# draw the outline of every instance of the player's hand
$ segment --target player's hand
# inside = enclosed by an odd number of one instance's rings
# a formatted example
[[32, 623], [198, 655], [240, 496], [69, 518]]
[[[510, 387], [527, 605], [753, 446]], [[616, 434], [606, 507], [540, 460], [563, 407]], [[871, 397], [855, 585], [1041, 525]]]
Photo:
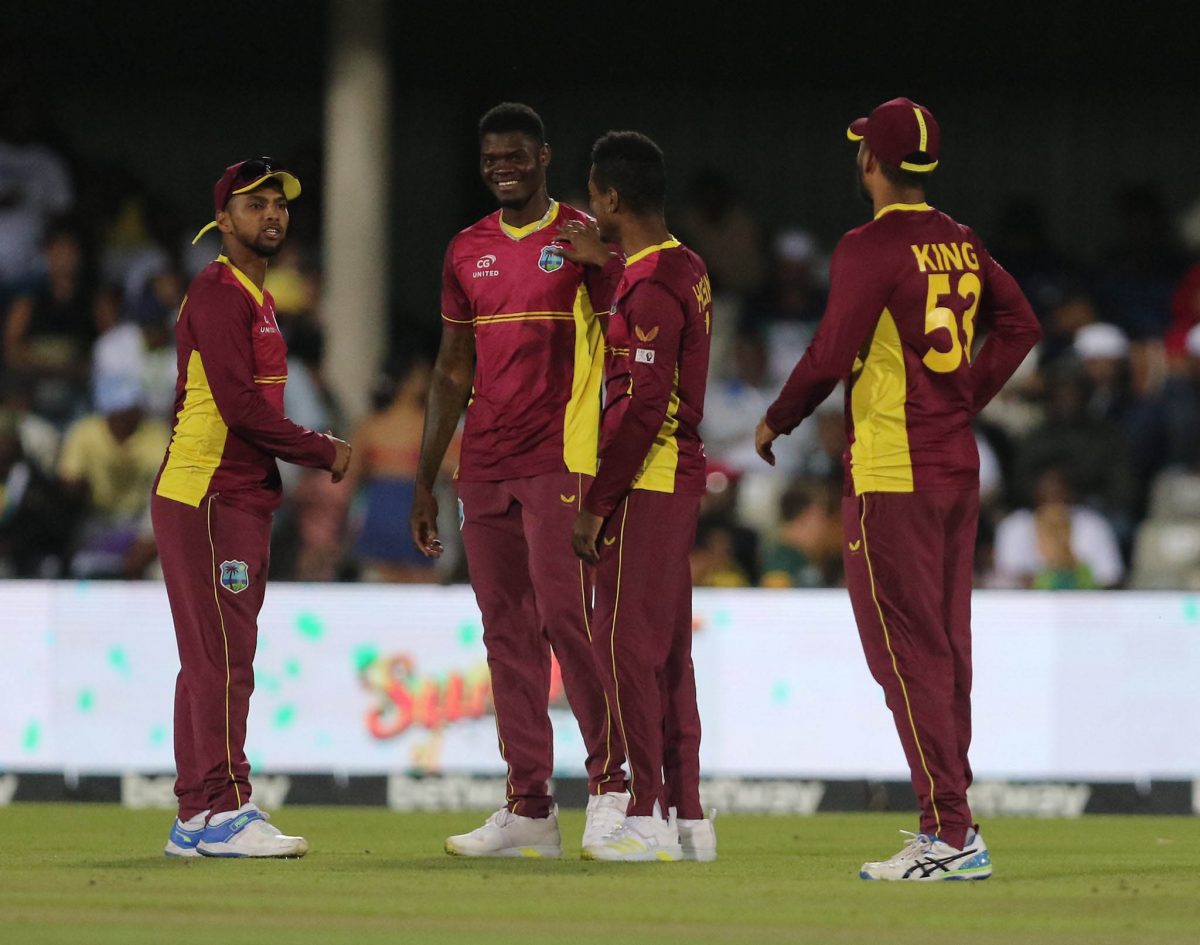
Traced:
[[573, 220], [562, 225], [556, 241], [560, 243], [564, 257], [574, 263], [604, 267], [615, 255], [601, 239], [598, 227], [594, 221], [585, 222]]
[[352, 453], [352, 449], [349, 443], [328, 433], [326, 435], [335, 446], [335, 458], [330, 470], [333, 482], [338, 483], [344, 478], [348, 470]]
[[431, 489], [425, 488], [418, 485], [415, 492], [410, 519], [410, 527], [413, 540], [418, 550], [428, 558], [438, 558], [442, 556], [444, 548], [437, 536], [438, 503]]
[[770, 465], [774, 466], [776, 462], [771, 443], [779, 436], [768, 426], [765, 417], [757, 425], [755, 433], [755, 449], [759, 456]]
[[576, 517], [572, 531], [572, 543], [573, 549], [577, 556], [588, 563], [597, 564], [599, 560], [599, 554], [597, 548], [597, 543], [603, 523], [603, 518], [585, 510], [581, 510]]

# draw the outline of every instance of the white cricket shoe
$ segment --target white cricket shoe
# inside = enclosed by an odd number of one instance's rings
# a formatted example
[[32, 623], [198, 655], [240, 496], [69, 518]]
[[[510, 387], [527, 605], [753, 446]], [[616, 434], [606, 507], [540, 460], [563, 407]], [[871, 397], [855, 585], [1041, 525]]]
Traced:
[[581, 858], [589, 860], [639, 862], [662, 861], [667, 862], [679, 861], [683, 858], [676, 818], [662, 819], [660, 807], [656, 801], [652, 816], [626, 816], [622, 824], [607, 836], [583, 849]]
[[901, 831], [912, 838], [899, 852], [886, 861], [864, 863], [860, 871], [860, 878], [867, 880], [908, 881], [978, 880], [988, 879], [993, 874], [990, 854], [982, 837], [974, 828], [968, 831], [963, 849], [956, 848], [932, 836]]
[[534, 818], [517, 815], [503, 808], [491, 815], [483, 825], [468, 833], [447, 838], [444, 847], [447, 854], [471, 857], [495, 857], [556, 858], [562, 855], [556, 805], [547, 818]]
[[291, 858], [304, 856], [310, 848], [305, 837], [283, 835], [277, 827], [268, 822], [268, 815], [257, 808], [255, 804], [248, 802], [235, 811], [221, 812], [210, 817], [196, 848], [202, 856], [221, 858]]
[[598, 842], [618, 828], [624, 820], [630, 797], [627, 792], [618, 793], [614, 792], [589, 797], [586, 812], [586, 822], [581, 845], [586, 848]]
[[[711, 862], [717, 858], [717, 844], [714, 821], [717, 813], [715, 809], [711, 809], [707, 819], [678, 819], [677, 824], [683, 861]], [[672, 816], [676, 809], [671, 808]]]

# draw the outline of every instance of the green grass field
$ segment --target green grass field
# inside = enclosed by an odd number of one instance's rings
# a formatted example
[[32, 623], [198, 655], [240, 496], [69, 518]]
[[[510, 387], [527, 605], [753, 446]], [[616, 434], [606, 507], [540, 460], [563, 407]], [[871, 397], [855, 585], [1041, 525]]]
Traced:
[[562, 812], [565, 858], [560, 861], [471, 861], [443, 855], [442, 837], [479, 825], [477, 814], [398, 814], [376, 809], [288, 807], [275, 818], [286, 831], [306, 834], [314, 851], [302, 861], [171, 860], [161, 855], [171, 814], [94, 805], [15, 805], [0, 809], [0, 943], [110, 945], [342, 943], [655, 943], [924, 943], [945, 939], [965, 943], [1195, 943], [1200, 941], [1200, 818], [1088, 817], [1074, 821], [992, 820], [985, 829], [997, 874], [985, 883], [869, 884], [856, 878], [859, 862], [895, 853], [906, 817], [886, 814], [798, 817], [730, 816], [717, 820], [720, 858], [713, 864], [598, 864], [577, 860], [582, 812]]

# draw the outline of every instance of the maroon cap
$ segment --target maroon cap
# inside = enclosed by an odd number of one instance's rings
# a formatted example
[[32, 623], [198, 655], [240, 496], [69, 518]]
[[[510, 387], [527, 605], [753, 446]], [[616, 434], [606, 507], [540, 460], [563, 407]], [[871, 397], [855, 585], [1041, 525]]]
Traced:
[[[297, 178], [288, 171], [275, 165], [270, 158], [262, 157], [239, 162], [228, 167], [214, 186], [214, 216], [224, 210], [232, 196], [254, 190], [270, 178], [278, 181], [288, 201], [296, 199], [301, 194], [301, 185]], [[215, 219], [202, 228], [192, 241], [194, 245], [206, 231], [217, 225]]]
[[906, 98], [895, 98], [876, 107], [869, 116], [857, 119], [847, 128], [847, 137], [853, 141], [865, 140], [872, 153], [886, 163], [915, 173], [929, 173], [937, 167], [940, 148], [940, 127], [928, 109]]

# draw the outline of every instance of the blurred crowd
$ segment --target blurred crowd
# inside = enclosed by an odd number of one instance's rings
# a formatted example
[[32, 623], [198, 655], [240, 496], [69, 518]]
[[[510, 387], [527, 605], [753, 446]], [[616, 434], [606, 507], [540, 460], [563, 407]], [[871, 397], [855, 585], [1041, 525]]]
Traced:
[[[1095, 260], [1074, 259], [1055, 244], [1036, 199], [1011, 199], [977, 227], [995, 258], [1019, 280], [1043, 325], [1045, 337], [1001, 395], [977, 419], [983, 503], [976, 563], [978, 586], [1002, 588], [1200, 588], [1200, 210], [1180, 216], [1151, 187], [1129, 185], [1112, 194], [1113, 244]], [[128, 173], [67, 154], [39, 134], [38, 117], [17, 99], [0, 106], [0, 577], [131, 578], [156, 576], [156, 554], [148, 514], [149, 490], [169, 439], [175, 380], [173, 323], [188, 282], [217, 252], [215, 237], [190, 246], [195, 221], [179, 220]], [[691, 566], [697, 586], [832, 587], [842, 584], [840, 512], [845, 435], [840, 389], [792, 435], [776, 442], [777, 467], [763, 465], [753, 450], [754, 427], [810, 341], [824, 309], [830, 251], [802, 224], [769, 230], [726, 175], [710, 170], [691, 180], [671, 221], [677, 235], [706, 259], [714, 285], [713, 364], [703, 428], [711, 468]], [[285, 409], [297, 423], [349, 436], [355, 452], [347, 483], [334, 486], [328, 474], [280, 464], [286, 490], [273, 537], [272, 576], [305, 581], [453, 582], [466, 580], [452, 482], [457, 449], [450, 449], [440, 489], [446, 556], [434, 564], [415, 552], [407, 525], [437, 326], [416, 332], [382, 364], [369, 415], [350, 429], [322, 371], [323, 330], [319, 228], [311, 216], [272, 262], [267, 280], [290, 351]]]

